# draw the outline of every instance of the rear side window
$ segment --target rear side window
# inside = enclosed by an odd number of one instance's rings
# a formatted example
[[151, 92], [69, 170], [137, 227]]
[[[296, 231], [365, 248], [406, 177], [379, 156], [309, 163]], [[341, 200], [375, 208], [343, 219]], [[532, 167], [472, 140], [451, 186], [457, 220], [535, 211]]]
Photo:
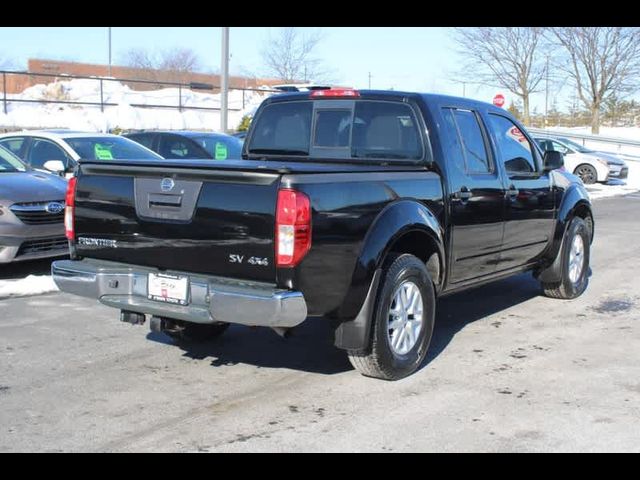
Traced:
[[410, 107], [404, 104], [388, 102], [361, 101], [356, 103], [353, 127], [352, 156], [356, 158], [384, 158], [410, 160], [422, 159], [422, 147], [415, 117]]
[[474, 112], [467, 110], [462, 110], [454, 109], [453, 114], [463, 149], [467, 173], [491, 173], [491, 167], [484, 139], [478, 119]]
[[454, 109], [448, 108], [443, 108], [443, 116], [447, 129], [448, 135], [444, 138], [448, 141], [445, 146], [445, 150], [447, 153], [447, 159], [455, 164], [459, 170], [466, 173], [467, 170], [465, 160], [464, 153], [458, 130], [454, 116]]
[[282, 154], [331, 158], [420, 160], [424, 155], [417, 119], [411, 107], [403, 103], [386, 101], [351, 100], [339, 101], [318, 100], [315, 104], [309, 101], [276, 103], [266, 106], [256, 120], [248, 148], [248, 154]]

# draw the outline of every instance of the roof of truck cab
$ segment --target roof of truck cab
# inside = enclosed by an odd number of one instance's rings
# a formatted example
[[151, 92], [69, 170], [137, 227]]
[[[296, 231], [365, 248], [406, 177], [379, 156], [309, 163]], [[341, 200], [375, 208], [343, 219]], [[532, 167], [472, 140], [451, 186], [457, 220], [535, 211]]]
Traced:
[[[405, 97], [414, 98], [421, 98], [428, 103], [434, 102], [442, 104], [443, 103], [462, 104], [470, 107], [474, 106], [477, 108], [486, 108], [498, 112], [507, 112], [505, 109], [497, 107], [490, 103], [469, 98], [438, 94], [390, 90], [374, 90], [362, 89], [364, 90], [355, 89], [360, 93], [361, 97], [376, 97], [401, 98]], [[310, 98], [310, 92], [287, 92], [274, 95], [266, 99], [265, 102], [277, 102], [297, 99]], [[353, 99], [353, 97], [335, 97], [330, 99]], [[321, 101], [325, 98], [318, 98], [317, 100]]]

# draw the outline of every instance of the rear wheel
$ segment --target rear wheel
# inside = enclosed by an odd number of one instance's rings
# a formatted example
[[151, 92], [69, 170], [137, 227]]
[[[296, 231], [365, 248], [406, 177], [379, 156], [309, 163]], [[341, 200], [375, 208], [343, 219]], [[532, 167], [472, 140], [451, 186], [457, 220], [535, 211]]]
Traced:
[[349, 350], [348, 355], [353, 366], [363, 375], [388, 380], [398, 380], [413, 373], [424, 361], [433, 331], [435, 310], [435, 294], [432, 281], [424, 263], [414, 256], [406, 254], [395, 255], [389, 258], [385, 264], [384, 275], [376, 300], [376, 306], [372, 320], [372, 333], [368, 350], [363, 352]]
[[582, 218], [577, 217], [572, 220], [567, 229], [559, 255], [561, 255], [561, 281], [551, 283], [541, 282], [545, 295], [553, 298], [566, 299], [572, 299], [581, 295], [587, 287], [589, 270], [591, 233], [587, 224]]
[[584, 184], [592, 184], [597, 182], [597, 173], [596, 169], [592, 166], [587, 164], [581, 164], [574, 170], [574, 174], [580, 177]]

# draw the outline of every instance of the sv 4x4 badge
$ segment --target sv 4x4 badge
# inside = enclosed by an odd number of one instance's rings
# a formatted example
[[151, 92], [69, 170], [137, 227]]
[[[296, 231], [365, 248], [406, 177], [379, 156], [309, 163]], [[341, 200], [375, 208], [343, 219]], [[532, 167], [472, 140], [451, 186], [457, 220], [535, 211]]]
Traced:
[[[251, 265], [262, 266], [268, 266], [268, 259], [261, 257], [256, 257], [252, 256], [245, 262]], [[229, 262], [232, 263], [240, 263], [240, 264], [244, 263], [245, 255], [229, 254]]]

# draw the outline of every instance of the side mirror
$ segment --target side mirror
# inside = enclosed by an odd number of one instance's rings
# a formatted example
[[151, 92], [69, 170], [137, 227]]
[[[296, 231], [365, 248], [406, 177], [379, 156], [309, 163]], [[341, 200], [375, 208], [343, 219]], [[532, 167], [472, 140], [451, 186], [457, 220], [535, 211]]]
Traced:
[[61, 175], [66, 171], [66, 168], [63, 162], [59, 160], [49, 160], [44, 163], [43, 166], [45, 169], [56, 174]]
[[564, 165], [564, 157], [562, 153], [550, 150], [545, 152], [543, 159], [544, 161], [544, 167], [545, 171], [549, 171], [562, 168]]

